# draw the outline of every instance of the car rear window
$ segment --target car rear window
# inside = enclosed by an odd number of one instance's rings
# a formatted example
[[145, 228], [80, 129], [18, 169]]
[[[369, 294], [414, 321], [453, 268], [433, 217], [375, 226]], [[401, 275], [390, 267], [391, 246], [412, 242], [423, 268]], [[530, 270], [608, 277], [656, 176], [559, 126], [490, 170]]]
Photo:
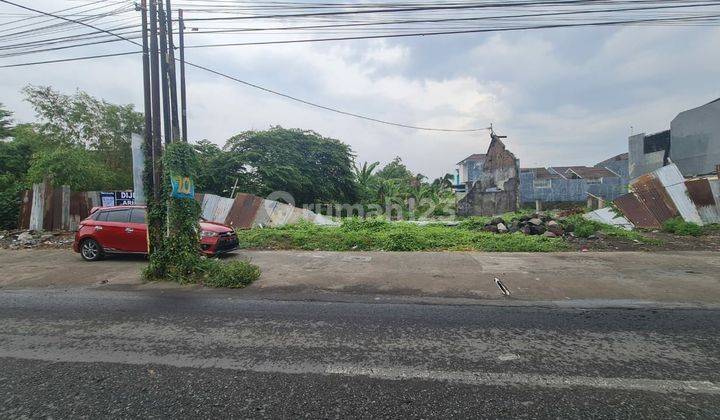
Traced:
[[109, 211], [107, 217], [107, 222], [128, 222], [128, 221], [130, 217], [130, 211], [130, 209], [126, 210]]
[[96, 221], [100, 221], [102, 222], [107, 221], [108, 216], [108, 212], [98, 212], [98, 214], [95, 218]]
[[146, 210], [142, 209], [133, 209], [131, 214], [130, 221], [132, 223], [138, 223], [142, 224], [146, 223]]

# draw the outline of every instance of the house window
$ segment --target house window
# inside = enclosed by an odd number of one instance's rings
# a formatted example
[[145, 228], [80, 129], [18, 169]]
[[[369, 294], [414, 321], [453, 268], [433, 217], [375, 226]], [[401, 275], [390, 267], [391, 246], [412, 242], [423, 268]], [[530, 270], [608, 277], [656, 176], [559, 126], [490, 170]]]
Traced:
[[538, 179], [534, 180], [533, 181], [533, 187], [534, 189], [547, 188], [552, 188], [551, 179], [544, 179], [536, 180]]
[[602, 179], [600, 178], [596, 178], [598, 179], [585, 179], [587, 184], [589, 185], [592, 184], [600, 184], [602, 183]]

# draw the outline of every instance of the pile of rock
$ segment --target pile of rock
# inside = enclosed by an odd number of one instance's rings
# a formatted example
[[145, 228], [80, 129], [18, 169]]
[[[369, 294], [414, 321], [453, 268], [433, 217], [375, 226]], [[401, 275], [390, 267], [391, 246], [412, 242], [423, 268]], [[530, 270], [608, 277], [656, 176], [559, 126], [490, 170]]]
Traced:
[[508, 221], [505, 220], [501, 217], [495, 217], [483, 227], [485, 231], [497, 233], [509, 233], [520, 232], [527, 235], [542, 235], [548, 237], [560, 237], [566, 232], [560, 222], [543, 213], [535, 213], [529, 216], [521, 216]]
[[0, 248], [18, 249], [23, 248], [49, 247], [52, 248], [65, 248], [72, 244], [73, 240], [73, 234], [69, 232], [45, 232], [27, 230], [23, 231], [9, 231], [0, 232]]

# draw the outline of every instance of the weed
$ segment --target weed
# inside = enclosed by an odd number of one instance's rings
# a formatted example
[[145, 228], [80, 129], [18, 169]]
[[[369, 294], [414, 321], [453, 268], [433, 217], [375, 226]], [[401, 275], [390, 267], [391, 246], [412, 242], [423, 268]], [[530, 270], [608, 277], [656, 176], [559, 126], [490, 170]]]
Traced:
[[703, 229], [698, 225], [692, 222], [688, 222], [684, 221], [681, 217], [677, 217], [665, 221], [663, 224], [662, 229], [666, 232], [684, 236], [698, 236], [703, 233]]
[[275, 228], [253, 229], [238, 232], [241, 247], [256, 249], [292, 249], [338, 251], [422, 251], [467, 250], [502, 252], [545, 252], [565, 250], [567, 246], [562, 238], [551, 238], [518, 234], [500, 235], [459, 226], [428, 225], [424, 226], [403, 222], [383, 224], [371, 221], [367, 223], [355, 220], [344, 221], [341, 227], [320, 226], [309, 224], [299, 224]]
[[248, 262], [238, 260], [226, 262], [210, 259], [205, 259], [201, 264], [201, 270], [203, 273], [200, 280], [203, 284], [212, 287], [235, 288], [242, 288], [250, 284], [259, 278], [261, 274], [259, 267]]
[[660, 244], [661, 241], [647, 237], [636, 231], [623, 229], [619, 227], [598, 222], [586, 219], [583, 215], [577, 214], [561, 220], [561, 223], [566, 230], [571, 231], [578, 237], [586, 238], [596, 234], [599, 232], [607, 236], [626, 239], [640, 242], [646, 244]]

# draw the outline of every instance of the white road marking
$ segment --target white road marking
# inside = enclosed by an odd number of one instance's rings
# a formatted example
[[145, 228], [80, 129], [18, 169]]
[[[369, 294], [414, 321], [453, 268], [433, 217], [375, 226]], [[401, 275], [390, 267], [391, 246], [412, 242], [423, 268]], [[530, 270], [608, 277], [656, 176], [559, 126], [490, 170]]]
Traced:
[[365, 377], [387, 380], [422, 380], [441, 381], [481, 386], [503, 386], [555, 388], [587, 387], [601, 389], [666, 393], [720, 394], [720, 384], [702, 380], [672, 380], [633, 378], [618, 378], [491, 372], [451, 371], [425, 369], [407, 366], [403, 367], [369, 367], [341, 364], [298, 363], [290, 364], [282, 362], [259, 362], [249, 359], [211, 358], [200, 358], [185, 354], [167, 354], [163, 355], [125, 351], [100, 350], [67, 347], [51, 348], [46, 347], [42, 349], [29, 347], [20, 349], [0, 349], [0, 357], [8, 358], [77, 363], [118, 363], [134, 365], [156, 364], [184, 368], [218, 368], [262, 373], [339, 375], [350, 377]]

